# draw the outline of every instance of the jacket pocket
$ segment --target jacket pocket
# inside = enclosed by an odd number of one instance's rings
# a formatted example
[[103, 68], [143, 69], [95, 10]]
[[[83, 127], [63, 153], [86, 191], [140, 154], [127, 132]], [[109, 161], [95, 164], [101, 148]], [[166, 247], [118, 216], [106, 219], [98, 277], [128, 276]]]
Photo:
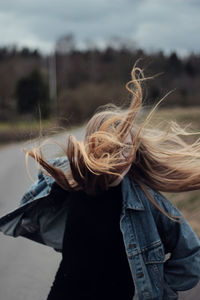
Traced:
[[163, 247], [161, 243], [156, 243], [152, 245], [143, 249], [143, 256], [145, 264], [163, 263], [164, 263], [165, 259], [165, 256]]
[[144, 249], [142, 253], [144, 262], [146, 266], [147, 272], [149, 274], [150, 280], [152, 284], [152, 287], [155, 293], [159, 295], [163, 289], [163, 285], [164, 279], [163, 281], [164, 276], [163, 271], [163, 267], [165, 259], [165, 256], [163, 247], [161, 243], [157, 243], [153, 245]]

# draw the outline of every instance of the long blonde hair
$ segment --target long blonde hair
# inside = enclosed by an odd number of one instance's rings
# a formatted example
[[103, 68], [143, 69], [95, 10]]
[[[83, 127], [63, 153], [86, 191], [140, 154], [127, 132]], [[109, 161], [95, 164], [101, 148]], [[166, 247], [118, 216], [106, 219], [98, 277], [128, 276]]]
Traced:
[[[60, 186], [67, 190], [84, 190], [89, 194], [94, 194], [107, 189], [112, 182], [119, 176], [125, 168], [131, 164], [129, 175], [131, 179], [138, 183], [153, 204], [164, 213], [169, 215], [161, 209], [147, 192], [145, 184], [158, 191], [169, 192], [179, 192], [200, 189], [200, 140], [198, 139], [191, 144], [186, 143], [183, 137], [193, 134], [180, 127], [177, 123], [171, 122], [167, 128], [151, 128], [147, 126], [155, 108], [148, 114], [144, 121], [139, 120], [142, 109], [142, 83], [145, 79], [141, 68], [134, 66], [131, 73], [131, 80], [125, 85], [132, 97], [128, 109], [124, 109], [111, 105], [105, 106], [95, 113], [86, 126], [86, 132], [83, 141], [78, 141], [74, 136], [70, 135], [65, 153], [69, 161], [70, 168], [65, 172], [49, 163], [44, 157], [40, 149], [35, 148], [25, 154], [34, 158], [55, 180]], [[125, 144], [125, 140], [128, 134], [131, 134], [133, 145], [130, 150], [130, 145]], [[121, 160], [121, 155], [125, 150], [128, 154], [126, 161]]]

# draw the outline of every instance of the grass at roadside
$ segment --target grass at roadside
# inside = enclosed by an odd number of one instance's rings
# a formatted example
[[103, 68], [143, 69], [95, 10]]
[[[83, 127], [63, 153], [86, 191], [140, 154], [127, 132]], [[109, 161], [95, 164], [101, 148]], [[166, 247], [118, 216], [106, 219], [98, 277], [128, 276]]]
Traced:
[[55, 121], [50, 120], [46, 120], [41, 122], [41, 129], [39, 121], [25, 121], [0, 123], [0, 146], [15, 142], [30, 140], [38, 137], [42, 134], [52, 134], [60, 131], [61, 130]]
[[[165, 122], [174, 121], [181, 125], [182, 127], [186, 127], [189, 125], [190, 132], [198, 131], [200, 130], [200, 107], [190, 107], [186, 108], [182, 108], [162, 109], [158, 109], [154, 112], [150, 122], [150, 124], [154, 126], [154, 125], [159, 124]], [[144, 113], [142, 117], [144, 119], [147, 115], [149, 112], [149, 110], [144, 110]], [[163, 123], [165, 124], [164, 127], [167, 123]], [[200, 132], [199, 131], [199, 136], [200, 136]]]
[[181, 193], [172, 193], [166, 194], [166, 196], [171, 202], [175, 204], [175, 205], [183, 214], [194, 230], [199, 237], [200, 239], [200, 191], [196, 189], [196, 191], [185, 192]]
[[[14, 142], [28, 139], [32, 138], [37, 137], [40, 131], [40, 125], [39, 121], [33, 121], [28, 121], [6, 122], [0, 122], [0, 145], [10, 142]], [[179, 122], [184, 125], [183, 126], [190, 123], [192, 128], [195, 130], [200, 130], [200, 107], [189, 107], [187, 108], [160, 109], [158, 109], [153, 115], [151, 124], [155, 124], [163, 121], [163, 120], [167, 121], [171, 120]], [[58, 123], [54, 120], [43, 120], [41, 126], [43, 132], [58, 132], [64, 129], [59, 127]], [[146, 116], [146, 109], [144, 114]]]
[[[19, 121], [17, 122], [0, 122], [0, 132], [9, 130], [14, 129], [23, 130], [27, 129], [34, 130], [38, 130], [40, 125], [38, 121]], [[42, 121], [42, 127], [47, 128], [50, 126], [51, 126], [52, 122], [51, 120], [44, 120], [46, 121]]]
[[161, 118], [169, 120], [172, 119], [182, 123], [183, 121], [186, 125], [186, 123], [192, 123], [195, 127], [200, 128], [200, 107], [186, 107], [188, 108], [176, 107], [178, 108], [168, 109], [160, 109], [156, 112], [157, 116], [158, 114]]

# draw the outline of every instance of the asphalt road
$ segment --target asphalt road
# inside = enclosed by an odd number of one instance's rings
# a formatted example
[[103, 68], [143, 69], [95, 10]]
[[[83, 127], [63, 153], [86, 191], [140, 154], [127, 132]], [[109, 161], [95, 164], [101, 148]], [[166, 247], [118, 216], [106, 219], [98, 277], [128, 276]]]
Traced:
[[[19, 237], [17, 238], [8, 237], [0, 233], [0, 300], [45, 300], [49, 291], [61, 258], [61, 255], [50, 248]], [[22, 147], [27, 147], [26, 143], [23, 143], [1, 148], [0, 153], [0, 216], [2, 216], [6, 213], [17, 207], [22, 196], [32, 183], [28, 177], [26, 171], [24, 156], [24, 152], [22, 151]], [[44, 149], [45, 153], [52, 157], [51, 153], [58, 153], [61, 149], [53, 143]], [[33, 179], [37, 179], [37, 169], [33, 160], [30, 158], [30, 168]], [[81, 137], [83, 130], [73, 131], [73, 133], [78, 139]], [[55, 139], [65, 145], [66, 136], [63, 136]], [[50, 153], [46, 153], [49, 148]]]
[[[1, 233], [0, 238], [0, 300], [45, 300], [46, 298], [61, 258], [61, 255], [50, 248], [22, 238], [13, 238], [5, 236]], [[22, 148], [26, 144], [18, 144], [5, 147], [0, 150], [0, 214], [1, 216], [8, 212], [17, 206], [22, 196], [32, 182], [30, 180], [27, 175], [25, 166], [24, 155]], [[196, 300], [200, 299], [200, 285], [192, 290], [181, 294], [180, 299], [183, 300]], [[30, 158], [30, 167], [33, 178], [36, 179], [37, 170], [33, 161]], [[82, 136], [82, 131], [73, 131], [73, 133], [78, 139]], [[59, 151], [59, 148], [52, 145], [51, 148], [51, 152]], [[65, 137], [59, 138], [64, 143], [65, 141]]]

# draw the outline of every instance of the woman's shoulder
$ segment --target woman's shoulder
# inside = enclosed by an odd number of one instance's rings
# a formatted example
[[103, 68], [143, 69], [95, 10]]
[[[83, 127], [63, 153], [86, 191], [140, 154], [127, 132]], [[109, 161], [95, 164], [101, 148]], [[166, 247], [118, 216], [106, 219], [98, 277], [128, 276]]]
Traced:
[[[181, 215], [180, 211], [176, 208], [176, 207], [166, 196], [166, 195], [159, 191], [145, 184], [141, 183], [134, 182], [130, 177], [128, 181], [132, 191], [133, 194], [134, 192], [134, 198], [137, 198], [143, 206], [145, 211], [149, 211], [149, 209], [155, 218], [159, 215], [158, 214], [162, 213], [161, 210], [162, 210], [166, 212], [168, 214], [174, 216]], [[126, 186], [127, 184], [127, 179], [126, 181]], [[160, 207], [161, 209], [160, 211], [159, 209]]]
[[67, 157], [65, 156], [59, 156], [61, 157], [57, 157], [49, 159], [48, 158], [48, 162], [54, 166], [59, 167], [63, 169], [67, 169], [69, 166], [69, 161]]

